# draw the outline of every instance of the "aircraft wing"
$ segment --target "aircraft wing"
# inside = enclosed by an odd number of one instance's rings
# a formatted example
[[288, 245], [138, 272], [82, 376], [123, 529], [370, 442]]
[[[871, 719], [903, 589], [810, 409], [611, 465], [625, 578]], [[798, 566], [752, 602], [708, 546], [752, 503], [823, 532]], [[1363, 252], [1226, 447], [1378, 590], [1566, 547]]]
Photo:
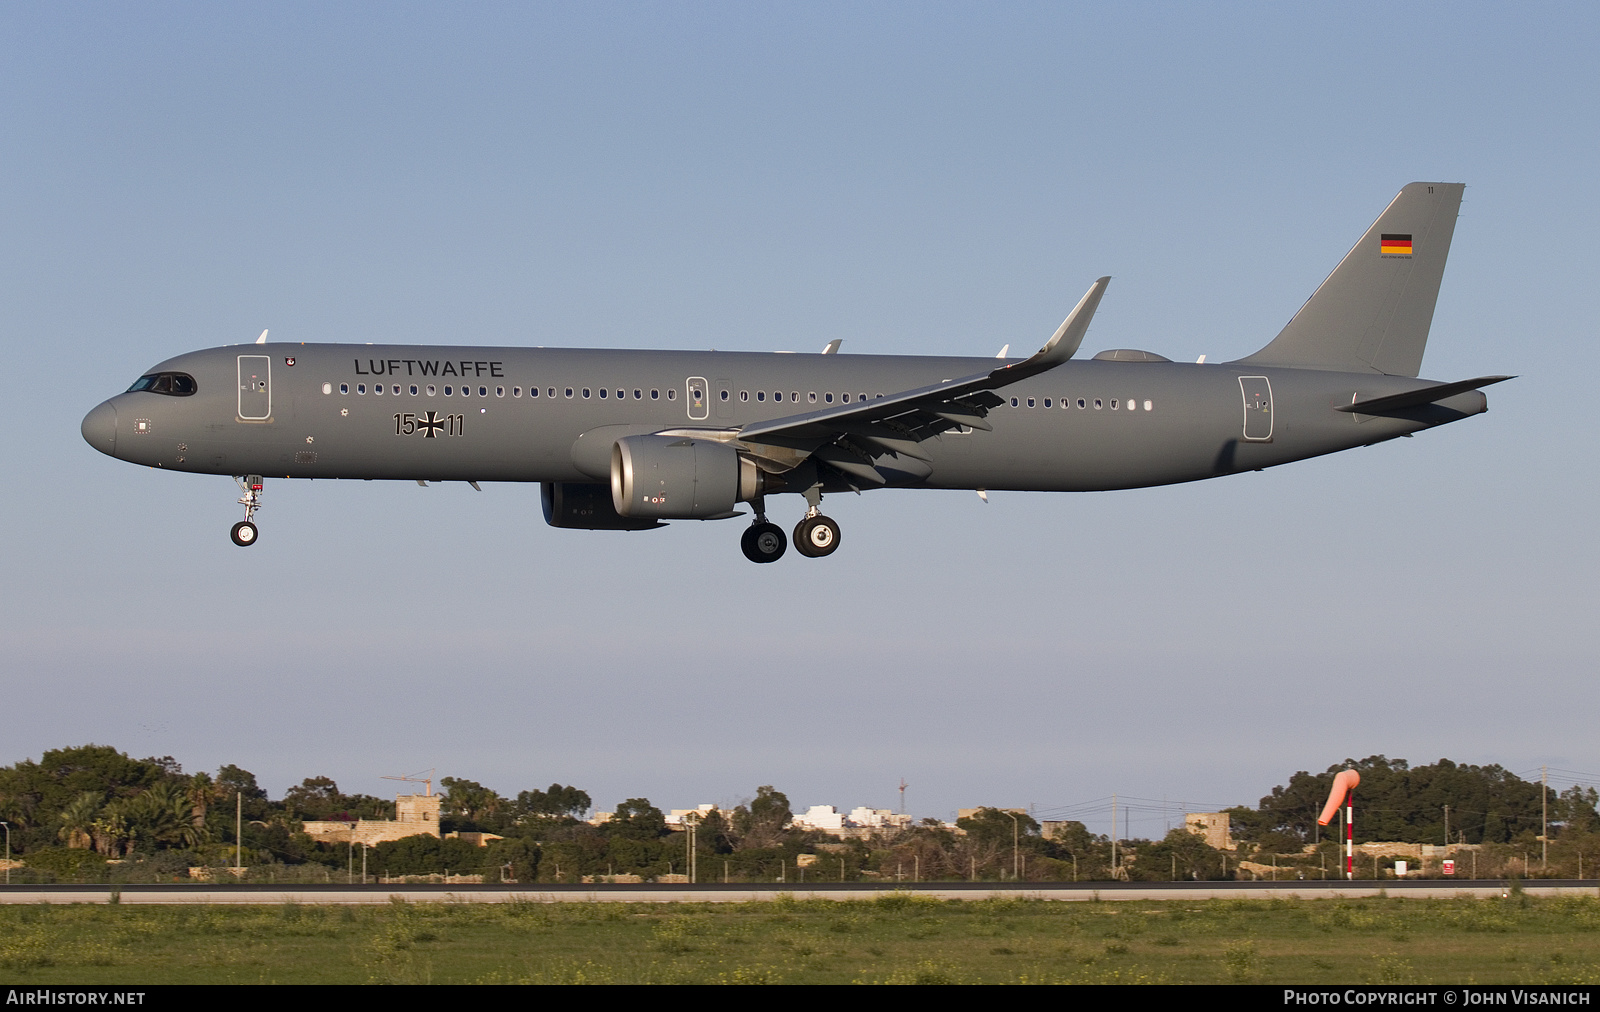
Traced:
[[760, 422], [742, 428], [737, 435], [739, 442], [788, 448], [819, 459], [852, 476], [880, 485], [885, 481], [870, 461], [886, 454], [928, 460], [917, 444], [958, 426], [988, 430], [992, 427], [984, 420], [989, 410], [1004, 403], [993, 391], [1048, 370], [1070, 359], [1080, 346], [1110, 279], [1104, 276], [1094, 283], [1046, 344], [1033, 357], [980, 374], [957, 378], [867, 401]]

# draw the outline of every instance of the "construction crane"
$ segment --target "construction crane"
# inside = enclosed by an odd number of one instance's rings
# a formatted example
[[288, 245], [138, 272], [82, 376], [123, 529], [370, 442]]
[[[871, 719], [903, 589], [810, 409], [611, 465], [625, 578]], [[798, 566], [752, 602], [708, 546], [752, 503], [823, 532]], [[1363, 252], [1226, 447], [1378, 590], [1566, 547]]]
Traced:
[[[426, 785], [426, 796], [432, 796], [432, 790], [433, 774], [437, 772], [435, 767], [409, 775], [403, 776], [383, 776], [382, 779], [410, 782], [420, 782]], [[422, 773], [430, 774], [426, 777], [420, 777]]]

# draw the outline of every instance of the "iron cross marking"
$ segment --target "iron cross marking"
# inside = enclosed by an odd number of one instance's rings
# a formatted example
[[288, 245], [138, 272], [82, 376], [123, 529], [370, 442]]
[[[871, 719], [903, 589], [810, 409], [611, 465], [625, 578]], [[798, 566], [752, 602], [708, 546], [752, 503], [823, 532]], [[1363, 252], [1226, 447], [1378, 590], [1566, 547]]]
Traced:
[[419, 417], [417, 424], [419, 430], [423, 430], [425, 438], [436, 438], [439, 431], [445, 428], [445, 422], [438, 417], [435, 411], [429, 410], [425, 419]]

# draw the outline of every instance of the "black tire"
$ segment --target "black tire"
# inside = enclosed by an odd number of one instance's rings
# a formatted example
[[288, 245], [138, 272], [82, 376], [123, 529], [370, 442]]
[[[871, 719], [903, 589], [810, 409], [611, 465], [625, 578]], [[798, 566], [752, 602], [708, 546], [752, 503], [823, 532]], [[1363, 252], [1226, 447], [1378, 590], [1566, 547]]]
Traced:
[[241, 521], [233, 526], [231, 532], [231, 538], [234, 544], [241, 547], [248, 547], [254, 544], [258, 537], [258, 529], [251, 521]]
[[757, 563], [772, 563], [782, 557], [788, 546], [788, 540], [781, 528], [771, 523], [762, 522], [751, 525], [741, 537], [741, 547], [745, 556], [751, 561]]
[[831, 554], [837, 549], [841, 535], [839, 527], [835, 521], [825, 516], [819, 515], [802, 521], [795, 529], [794, 540], [796, 549], [805, 556], [815, 558], [824, 557]]

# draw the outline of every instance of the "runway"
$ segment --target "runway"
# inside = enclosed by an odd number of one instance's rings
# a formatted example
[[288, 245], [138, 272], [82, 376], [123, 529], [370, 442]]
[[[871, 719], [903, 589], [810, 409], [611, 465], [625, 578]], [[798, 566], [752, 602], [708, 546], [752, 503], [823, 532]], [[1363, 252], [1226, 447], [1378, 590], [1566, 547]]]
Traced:
[[[1508, 880], [1421, 881], [1324, 880], [1282, 882], [1026, 883], [1022, 884], [939, 882], [791, 884], [473, 885], [293, 885], [247, 884], [219, 886], [185, 884], [0, 886], [0, 904], [282, 904], [365, 905], [390, 903], [396, 899], [416, 903], [485, 903], [508, 902], [733, 903], [771, 901], [783, 895], [798, 900], [870, 901], [892, 894], [967, 901], [1007, 898], [1077, 902], [1234, 899], [1263, 900], [1361, 898], [1383, 895], [1413, 899], [1486, 898], [1508, 896], [1514, 887]], [[1531, 896], [1600, 896], [1600, 880], [1531, 880], [1522, 882], [1522, 891]]]

